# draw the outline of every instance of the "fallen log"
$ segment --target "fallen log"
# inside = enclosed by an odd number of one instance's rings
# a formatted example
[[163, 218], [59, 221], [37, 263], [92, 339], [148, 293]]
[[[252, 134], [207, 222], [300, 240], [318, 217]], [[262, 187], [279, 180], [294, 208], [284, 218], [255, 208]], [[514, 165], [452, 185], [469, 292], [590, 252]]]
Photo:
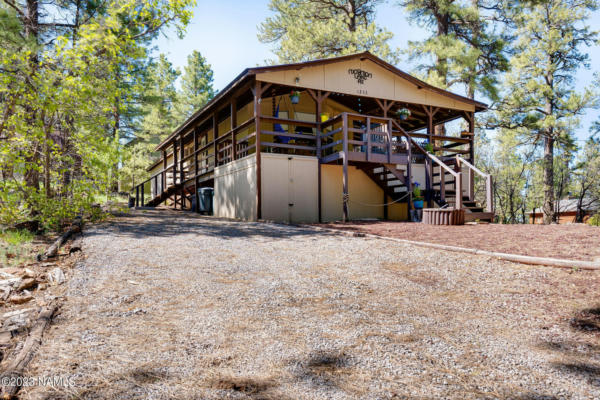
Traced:
[[44, 261], [50, 258], [56, 257], [57, 253], [60, 248], [73, 234], [81, 232], [82, 224], [82, 217], [78, 215], [74, 220], [69, 229], [60, 236], [46, 251], [43, 255], [38, 255], [38, 261]]
[[37, 319], [31, 329], [25, 343], [15, 358], [11, 360], [7, 360], [7, 365], [1, 367], [0, 369], [4, 371], [1, 376], [0, 380], [1, 384], [1, 393], [3, 399], [9, 399], [14, 398], [20, 387], [17, 383], [21, 380], [24, 370], [32, 359], [40, 345], [44, 331], [45, 331], [58, 307], [57, 305], [53, 304], [40, 311]]

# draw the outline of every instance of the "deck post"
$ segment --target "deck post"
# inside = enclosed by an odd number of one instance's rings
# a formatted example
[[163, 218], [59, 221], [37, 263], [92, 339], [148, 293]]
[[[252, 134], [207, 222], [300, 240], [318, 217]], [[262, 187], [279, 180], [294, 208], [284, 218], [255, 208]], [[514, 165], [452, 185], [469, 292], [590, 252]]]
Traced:
[[136, 197], [135, 206], [138, 207], [139, 207], [139, 186], [140, 185], [136, 186]]
[[237, 159], [236, 131], [235, 130], [237, 127], [237, 98], [234, 97], [230, 104], [230, 117], [231, 139], [231, 162]]
[[321, 184], [322, 180], [321, 145], [322, 122], [321, 118], [323, 102], [329, 96], [330, 92], [323, 93], [320, 89], [315, 93], [312, 89], [306, 89], [315, 102], [316, 108], [316, 121], [317, 125], [316, 130], [316, 155], [318, 162], [318, 189], [317, 193], [318, 199], [318, 223], [322, 222], [322, 191]]
[[215, 111], [212, 116], [213, 136], [213, 171], [218, 165], [218, 147], [217, 145], [218, 131], [217, 112]]
[[370, 121], [370, 117], [366, 117], [366, 124], [365, 131], [367, 140], [366, 157], [366, 161], [370, 163], [371, 147], [371, 136], [370, 127], [371, 123]]
[[[488, 175], [486, 179], [486, 211], [489, 212], [493, 213], [494, 211], [493, 196], [493, 185], [492, 176]], [[534, 216], [534, 214], [531, 215]]]
[[261, 112], [261, 105], [262, 85], [260, 81], [256, 81], [252, 90], [254, 97], [253, 105], [254, 107], [255, 131], [255, 146], [256, 168], [256, 207], [256, 216], [259, 221], [262, 217], [262, 204], [261, 200], [262, 194], [261, 186], [262, 182], [261, 177], [261, 128], [260, 120]]
[[199, 211], [198, 182], [198, 153], [197, 155], [198, 147], [198, 135], [197, 133], [198, 129], [196, 126], [193, 130], [193, 146], [194, 178], [194, 193], [195, 209], [194, 211], [198, 213]]
[[[430, 209], [433, 205], [432, 197], [433, 179], [433, 163], [430, 162], [426, 163], [426, 180], [427, 200], [427, 204]], [[433, 114], [430, 107], [426, 108], [427, 114], [427, 132], [429, 139], [428, 138], [429, 143], [433, 146], [433, 135], [434, 131], [433, 120]], [[427, 157], [425, 159], [427, 162]]]
[[162, 151], [163, 160], [163, 164], [162, 181], [162, 191], [165, 191], [167, 187], [167, 151], [165, 150]]
[[349, 218], [348, 205], [349, 196], [348, 191], [348, 118], [347, 113], [343, 113], [343, 222], [348, 222]]
[[[173, 142], [173, 158], [172, 175], [173, 185], [174, 187], [177, 183], [177, 142], [176, 138]], [[175, 210], [177, 207], [177, 193], [175, 190], [173, 194], [174, 201], [173, 206]]]
[[141, 186], [141, 203], [140, 201], [142, 208], [144, 205], [144, 183], [142, 183]]
[[408, 192], [408, 203], [409, 219], [410, 217], [410, 212], [412, 209], [413, 204], [412, 201], [412, 189], [413, 191], [412, 184], [412, 147], [411, 143], [407, 138], [407, 148], [408, 146], [407, 152], [408, 158], [407, 165], [407, 169], [406, 184]]
[[[469, 149], [469, 162], [475, 166], [474, 153], [474, 143], [475, 125], [475, 121], [474, 112], [466, 113], [470, 136]], [[468, 184], [468, 192], [469, 200], [472, 201], [474, 200], [474, 171], [469, 167]]]
[[182, 211], [185, 205], [184, 186], [184, 180], [185, 178], [183, 165], [184, 163], [184, 141], [183, 134], [180, 135], [179, 158], [179, 166], [180, 186], [181, 184], [180, 193], [180, 205]]

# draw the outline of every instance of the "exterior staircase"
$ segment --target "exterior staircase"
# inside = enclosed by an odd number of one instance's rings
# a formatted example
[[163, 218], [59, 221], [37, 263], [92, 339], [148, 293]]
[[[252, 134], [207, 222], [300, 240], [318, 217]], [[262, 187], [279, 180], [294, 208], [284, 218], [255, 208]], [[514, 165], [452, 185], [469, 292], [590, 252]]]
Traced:
[[386, 195], [393, 200], [391, 201], [408, 202], [406, 182], [407, 180], [403, 170], [398, 170], [394, 164], [381, 164], [369, 163], [359, 167], [357, 167], [361, 170], [383, 190]]

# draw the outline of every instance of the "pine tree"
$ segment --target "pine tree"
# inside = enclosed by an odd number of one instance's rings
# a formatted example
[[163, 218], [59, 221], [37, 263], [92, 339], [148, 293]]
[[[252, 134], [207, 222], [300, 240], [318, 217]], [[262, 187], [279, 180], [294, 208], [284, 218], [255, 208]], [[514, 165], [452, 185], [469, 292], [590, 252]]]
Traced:
[[375, 25], [374, 20], [376, 7], [382, 0], [270, 0], [269, 9], [276, 14], [260, 24], [258, 38], [263, 43], [271, 43], [275, 45], [274, 52], [279, 63], [298, 62], [360, 52], [368, 51], [392, 63], [398, 62], [397, 51], [391, 49], [388, 42], [392, 37], [392, 33]]
[[495, 25], [491, 24], [492, 15], [482, 15], [481, 8], [489, 9], [493, 8], [480, 0], [463, 1], [457, 0], [404, 0], [398, 3], [408, 11], [411, 20], [428, 29], [432, 34], [423, 41], [410, 41], [408, 52], [410, 58], [424, 61], [418, 68], [418, 72], [430, 83], [442, 88], [452, 88], [459, 85], [465, 88], [468, 97], [474, 98], [477, 92], [494, 100], [497, 95], [497, 73], [507, 70], [508, 64], [505, 54], [505, 41], [502, 36], [495, 32]]
[[594, 105], [595, 97], [590, 89], [578, 94], [574, 86], [575, 75], [579, 66], [585, 66], [589, 56], [581, 51], [582, 47], [591, 44], [596, 36], [585, 24], [591, 10], [598, 6], [595, 0], [544, 0], [518, 3], [510, 8], [508, 13], [515, 27], [516, 41], [514, 45], [514, 55], [511, 61], [511, 70], [504, 81], [504, 97], [497, 107], [497, 126], [517, 130], [530, 143], [543, 146], [543, 202], [544, 223], [548, 224], [552, 222], [554, 214], [555, 184], [555, 149], [557, 145], [568, 146], [572, 144], [573, 129], [579, 124], [578, 116], [588, 107]]
[[178, 97], [178, 93], [175, 84], [180, 74], [164, 54], [160, 54], [157, 60], [149, 65], [148, 72], [149, 79], [144, 89], [145, 93], [145, 102], [141, 107], [143, 116], [134, 129], [135, 135], [126, 145], [124, 165], [121, 171], [121, 176], [124, 189], [128, 189], [130, 184], [132, 188], [142, 179], [147, 176], [146, 169], [159, 155], [154, 152], [156, 146], [170, 134], [178, 125], [175, 115]]
[[186, 67], [185, 65], [181, 81], [181, 90], [178, 96], [178, 101], [176, 107], [176, 118], [180, 124], [182, 123], [214, 97], [215, 93], [213, 86], [213, 72], [210, 65], [200, 52], [195, 50], [188, 57]]

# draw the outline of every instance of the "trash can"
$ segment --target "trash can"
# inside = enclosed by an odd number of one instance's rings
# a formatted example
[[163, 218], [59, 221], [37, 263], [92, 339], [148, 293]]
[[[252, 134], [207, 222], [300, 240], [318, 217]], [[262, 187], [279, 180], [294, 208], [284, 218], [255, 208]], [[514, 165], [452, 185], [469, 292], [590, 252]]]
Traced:
[[213, 214], [213, 201], [214, 189], [211, 187], [203, 187], [198, 189], [199, 206], [198, 209], [199, 212], [204, 214], [211, 215]]
[[135, 197], [129, 196], [128, 201], [128, 207], [131, 208], [135, 207], [135, 199], [136, 201]]

